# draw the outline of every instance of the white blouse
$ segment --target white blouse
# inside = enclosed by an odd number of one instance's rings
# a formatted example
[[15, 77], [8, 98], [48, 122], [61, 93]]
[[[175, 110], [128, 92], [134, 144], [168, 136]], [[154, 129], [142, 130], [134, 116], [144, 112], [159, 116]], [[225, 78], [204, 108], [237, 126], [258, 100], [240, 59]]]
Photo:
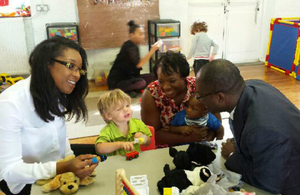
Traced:
[[30, 86], [31, 77], [27, 78], [27, 79], [20, 81], [7, 89], [0, 95], [0, 181], [4, 179], [7, 183], [9, 188], [12, 193], [19, 193], [26, 184], [31, 184], [40, 179], [47, 179], [56, 176], [56, 161], [74, 153], [70, 148], [70, 145], [66, 135], [66, 130], [64, 118], [55, 117], [55, 120], [47, 123], [40, 118], [35, 111], [32, 97], [29, 90]]

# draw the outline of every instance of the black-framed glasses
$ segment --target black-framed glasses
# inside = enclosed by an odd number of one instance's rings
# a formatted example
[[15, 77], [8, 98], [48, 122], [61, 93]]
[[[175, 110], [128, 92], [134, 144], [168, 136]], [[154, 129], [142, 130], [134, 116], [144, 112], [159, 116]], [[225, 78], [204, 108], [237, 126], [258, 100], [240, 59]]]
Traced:
[[198, 101], [202, 101], [205, 97], [218, 93], [219, 92], [211, 92], [213, 93], [208, 93], [204, 95], [200, 96], [199, 94], [196, 94], [195, 97]]
[[80, 75], [84, 76], [87, 72], [87, 71], [81, 68], [80, 68], [76, 65], [72, 63], [59, 60], [55, 59], [51, 59], [54, 61], [60, 64], [65, 66], [71, 70], [75, 72], [79, 71]]

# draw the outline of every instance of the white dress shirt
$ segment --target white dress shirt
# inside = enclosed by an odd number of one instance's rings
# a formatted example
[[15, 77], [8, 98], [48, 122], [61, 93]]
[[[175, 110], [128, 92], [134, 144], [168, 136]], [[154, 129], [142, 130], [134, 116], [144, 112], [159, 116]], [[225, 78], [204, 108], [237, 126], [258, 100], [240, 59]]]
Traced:
[[26, 184], [31, 184], [40, 179], [47, 179], [56, 176], [56, 161], [74, 153], [70, 148], [70, 145], [66, 135], [66, 130], [64, 118], [55, 117], [54, 121], [46, 123], [36, 114], [32, 97], [29, 90], [30, 86], [31, 77], [27, 78], [27, 79], [20, 81], [7, 89], [0, 95], [0, 181], [4, 179], [7, 183], [9, 188], [12, 193], [19, 193]]

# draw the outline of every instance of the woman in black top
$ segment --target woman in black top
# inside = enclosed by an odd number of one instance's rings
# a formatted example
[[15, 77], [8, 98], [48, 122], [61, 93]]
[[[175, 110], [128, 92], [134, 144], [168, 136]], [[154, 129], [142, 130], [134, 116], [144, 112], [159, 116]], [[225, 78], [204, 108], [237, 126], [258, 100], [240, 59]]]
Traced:
[[108, 76], [108, 86], [110, 90], [118, 88], [129, 94], [132, 98], [137, 96], [137, 92], [145, 88], [148, 84], [154, 80], [153, 76], [150, 74], [139, 74], [145, 64], [159, 47], [159, 42], [155, 43], [150, 50], [148, 54], [144, 57], [140, 59], [140, 54], [138, 46], [140, 44], [144, 41], [145, 36], [143, 27], [136, 24], [131, 20], [128, 24], [130, 28], [129, 33], [130, 39], [123, 44], [121, 49], [112, 67]]

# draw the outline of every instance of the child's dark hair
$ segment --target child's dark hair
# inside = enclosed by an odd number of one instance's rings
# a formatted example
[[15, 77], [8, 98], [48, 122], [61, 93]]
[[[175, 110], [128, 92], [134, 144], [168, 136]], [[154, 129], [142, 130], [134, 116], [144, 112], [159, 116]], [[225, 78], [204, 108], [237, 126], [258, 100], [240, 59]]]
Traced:
[[130, 34], [136, 32], [134, 31], [138, 28], [140, 28], [140, 26], [136, 24], [135, 24], [133, 20], [131, 20], [127, 23], [129, 26], [129, 32]]
[[191, 27], [191, 34], [194, 35], [195, 35], [196, 32], [207, 32], [207, 30], [208, 26], [207, 26], [206, 22], [202, 21], [203, 22], [196, 21], [196, 23], [195, 21]]
[[58, 89], [50, 73], [49, 66], [53, 65], [54, 63], [53, 59], [63, 55], [67, 49], [74, 49], [79, 53], [82, 59], [82, 69], [87, 71], [87, 56], [85, 50], [80, 45], [69, 39], [57, 36], [43, 41], [37, 45], [30, 55], [29, 59], [29, 63], [31, 67], [31, 76], [30, 91], [32, 96], [35, 109], [37, 113], [44, 122], [54, 121], [54, 116], [63, 117], [68, 114], [68, 121], [76, 115], [76, 122], [82, 119], [87, 120], [87, 109], [84, 100], [88, 92], [88, 82], [87, 75], [81, 76], [71, 94], [64, 94]]
[[182, 78], [184, 78], [188, 76], [190, 71], [189, 65], [184, 55], [180, 53], [176, 53], [171, 51], [168, 51], [166, 54], [161, 57], [153, 68], [153, 72], [154, 72], [156, 78], [158, 78], [157, 72], [158, 68], [160, 68], [161, 66], [162, 73], [169, 76], [170, 75], [174, 72], [179, 73]]

